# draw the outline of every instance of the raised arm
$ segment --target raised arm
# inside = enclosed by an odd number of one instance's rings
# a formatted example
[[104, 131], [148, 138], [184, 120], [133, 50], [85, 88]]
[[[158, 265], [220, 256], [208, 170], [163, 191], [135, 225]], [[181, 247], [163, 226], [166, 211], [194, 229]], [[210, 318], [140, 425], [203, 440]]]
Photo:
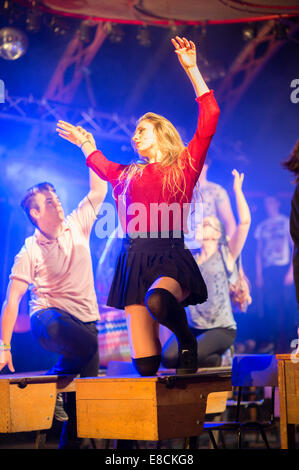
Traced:
[[106, 195], [107, 190], [106, 181], [113, 183], [119, 177], [125, 166], [108, 160], [96, 147], [95, 141], [91, 133], [88, 132], [80, 126], [76, 126], [61, 120], [57, 124], [57, 131], [59, 136], [79, 147], [82, 151], [86, 159], [87, 166], [90, 167], [90, 186], [91, 196], [96, 198], [103, 199], [103, 191]]
[[235, 261], [239, 256], [245, 243], [247, 237], [251, 222], [251, 216], [249, 208], [247, 202], [243, 193], [242, 188], [244, 177], [243, 173], [239, 174], [235, 168], [232, 173], [234, 176], [234, 183], [233, 187], [235, 194], [238, 217], [238, 223], [235, 231], [231, 238], [228, 242], [229, 250], [230, 254]]
[[230, 239], [236, 229], [236, 223], [235, 219], [229, 198], [226, 194], [226, 197], [224, 198], [219, 202], [217, 202], [217, 213], [219, 218], [223, 224], [226, 236]]
[[[96, 151], [96, 146], [95, 141], [91, 133], [88, 133], [86, 130], [79, 126], [74, 126], [71, 124], [64, 121], [59, 121], [57, 124], [57, 129], [59, 136], [78, 146], [82, 151], [86, 158], [92, 153]], [[96, 212], [97, 212], [107, 193], [107, 182], [98, 176], [91, 170], [89, 170], [89, 185], [90, 189], [88, 195], [89, 199], [93, 205]]]
[[18, 314], [20, 301], [26, 292], [28, 288], [28, 284], [24, 281], [13, 279], [15, 280], [11, 280], [8, 286], [6, 297], [2, 310], [1, 323], [1, 333], [0, 356], [0, 369], [1, 371], [7, 364], [10, 371], [14, 373], [14, 369], [10, 347], [11, 338]]
[[196, 96], [199, 97], [205, 93], [210, 91], [201, 74], [197, 65], [196, 48], [194, 42], [189, 41], [185, 38], [181, 38], [176, 35], [176, 38], [171, 40], [175, 48], [175, 51], [178, 56], [179, 61], [189, 78], [193, 86]]
[[188, 146], [188, 153], [192, 158], [191, 168], [195, 171], [194, 176], [194, 180], [196, 181], [202, 169], [208, 148], [215, 132], [220, 112], [220, 110], [214, 96], [213, 91], [208, 88], [201, 74], [197, 65], [196, 48], [194, 43], [184, 38], [177, 37], [171, 40], [175, 48], [175, 53], [177, 54], [179, 61], [192, 84], [196, 95], [196, 100], [199, 105], [199, 114], [196, 131]]

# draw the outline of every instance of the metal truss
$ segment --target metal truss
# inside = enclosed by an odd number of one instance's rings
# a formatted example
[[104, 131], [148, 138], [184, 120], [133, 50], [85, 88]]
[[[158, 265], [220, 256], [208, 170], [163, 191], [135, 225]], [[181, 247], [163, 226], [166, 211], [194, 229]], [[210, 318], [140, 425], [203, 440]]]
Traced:
[[[38, 100], [31, 96], [27, 97], [17, 97], [6, 94], [5, 103], [0, 105], [0, 119], [11, 120], [25, 123], [32, 126], [31, 134], [28, 140], [28, 146], [33, 147], [47, 138], [47, 134], [53, 135], [54, 126], [59, 118], [87, 128], [97, 136], [106, 141], [129, 143], [135, 127], [135, 118], [126, 119], [116, 114], [109, 114], [98, 111], [86, 71], [106, 37], [107, 33], [107, 26], [98, 23], [92, 44], [84, 44], [76, 33], [68, 45], [50, 81], [47, 89], [42, 99]], [[221, 130], [246, 91], [258, 74], [270, 59], [299, 28], [298, 22], [285, 19], [288, 28], [287, 38], [281, 39], [277, 38], [275, 27], [275, 21], [270, 21], [264, 24], [254, 39], [249, 42], [234, 61], [232, 65], [216, 91], [217, 97], [221, 107]], [[81, 80], [85, 80], [91, 105], [85, 109], [76, 107], [71, 104]], [[67, 84], [65, 78], [67, 73], [73, 75]], [[134, 94], [132, 101], [136, 98]], [[145, 83], [141, 82], [144, 88]]]
[[120, 142], [129, 142], [135, 127], [135, 118], [125, 119], [116, 114], [103, 113], [93, 108], [81, 108], [52, 101], [45, 99], [36, 99], [32, 96], [26, 97], [21, 97], [11, 96], [6, 92], [5, 103], [1, 105], [0, 119], [10, 120], [38, 127], [42, 133], [48, 132], [52, 133], [57, 121], [61, 119], [89, 129], [97, 136], [109, 141]]
[[[90, 65], [107, 36], [107, 26], [100, 22], [96, 27], [96, 31], [93, 39], [90, 44], [86, 44], [80, 37], [79, 32], [76, 32], [72, 39], [69, 43], [63, 55], [58, 64], [45, 93], [43, 98], [64, 103], [71, 103], [75, 95], [75, 93], [81, 81], [85, 78], [89, 90], [90, 90], [88, 78], [88, 66]], [[67, 84], [65, 79], [67, 72], [71, 72], [72, 76]], [[93, 100], [92, 94], [89, 95], [90, 99]], [[90, 28], [93, 26], [91, 23]]]
[[269, 21], [262, 27], [258, 33], [245, 47], [234, 61], [217, 90], [217, 99], [221, 106], [221, 128], [225, 123], [253, 81], [273, 55], [298, 31], [299, 27], [298, 23], [293, 23], [289, 20], [285, 20], [287, 29], [285, 38], [281, 39], [277, 37], [276, 26], [276, 21]]

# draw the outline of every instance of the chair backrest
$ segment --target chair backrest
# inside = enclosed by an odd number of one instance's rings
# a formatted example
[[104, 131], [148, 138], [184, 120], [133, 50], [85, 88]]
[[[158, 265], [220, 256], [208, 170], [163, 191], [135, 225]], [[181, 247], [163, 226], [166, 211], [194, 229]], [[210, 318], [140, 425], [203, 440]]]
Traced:
[[277, 360], [275, 355], [262, 354], [242, 355], [236, 354], [233, 359], [232, 370], [232, 385], [240, 387], [261, 387], [270, 386], [274, 387], [278, 385]]

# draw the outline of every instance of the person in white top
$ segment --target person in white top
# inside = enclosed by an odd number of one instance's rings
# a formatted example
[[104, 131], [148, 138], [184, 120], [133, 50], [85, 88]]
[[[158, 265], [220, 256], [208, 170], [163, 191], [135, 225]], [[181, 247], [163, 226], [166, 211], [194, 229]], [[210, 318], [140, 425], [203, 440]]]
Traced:
[[[59, 199], [52, 184], [48, 183], [40, 183], [29, 189], [22, 202], [22, 207], [36, 228], [35, 233], [26, 239], [21, 251], [17, 254], [12, 268], [6, 297], [2, 310], [0, 354], [0, 371], [7, 365], [11, 372], [14, 372], [10, 343], [18, 313], [20, 301], [29, 288], [31, 293], [30, 314], [32, 332], [42, 347], [60, 355], [60, 360], [46, 373], [57, 375], [74, 374], [83, 377], [98, 375], [99, 360], [96, 322], [99, 318], [99, 314], [93, 279], [92, 264], [89, 243], [90, 234], [99, 209], [107, 193], [107, 183], [102, 180], [90, 169], [90, 191], [76, 209], [66, 219]], [[74, 127], [73, 134], [76, 138], [76, 144], [80, 147], [91, 135], [79, 127]], [[67, 421], [67, 416], [60, 418]]]

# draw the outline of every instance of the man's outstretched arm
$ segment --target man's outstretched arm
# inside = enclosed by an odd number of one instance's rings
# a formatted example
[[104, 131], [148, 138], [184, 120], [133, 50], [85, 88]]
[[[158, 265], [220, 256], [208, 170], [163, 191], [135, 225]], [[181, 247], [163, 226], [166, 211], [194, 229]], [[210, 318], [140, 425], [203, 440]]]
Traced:
[[2, 370], [7, 364], [10, 371], [14, 372], [11, 352], [10, 348], [10, 344], [13, 331], [18, 314], [19, 310], [19, 305], [22, 298], [26, 292], [28, 288], [28, 284], [22, 280], [12, 279], [9, 284], [7, 290], [6, 298], [3, 304], [1, 319], [1, 334], [0, 357], [0, 370]]

